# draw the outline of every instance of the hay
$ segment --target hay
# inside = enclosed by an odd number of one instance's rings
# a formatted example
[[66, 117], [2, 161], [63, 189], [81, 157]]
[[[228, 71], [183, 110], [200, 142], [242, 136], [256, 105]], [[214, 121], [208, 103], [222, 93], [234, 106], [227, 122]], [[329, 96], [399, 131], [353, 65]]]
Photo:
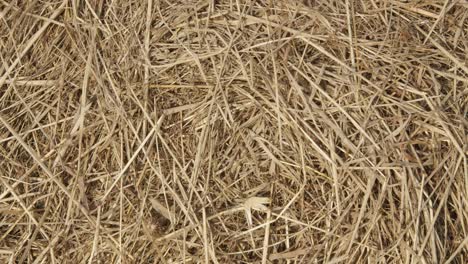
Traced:
[[191, 1], [151, 0], [145, 1], [105, 0], [36, 1], [0, 0], [0, 263], [468, 263], [468, 148], [468, 6], [466, 1], [431, 0], [415, 1], [344, 0], [340, 1], [245, 1], [235, 0]]

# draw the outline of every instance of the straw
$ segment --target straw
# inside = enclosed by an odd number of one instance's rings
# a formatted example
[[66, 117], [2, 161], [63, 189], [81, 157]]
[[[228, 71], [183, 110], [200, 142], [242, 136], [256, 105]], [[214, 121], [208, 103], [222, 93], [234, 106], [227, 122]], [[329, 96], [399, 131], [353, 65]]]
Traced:
[[0, 263], [398, 263], [468, 263], [468, 56], [468, 6], [466, 1], [290, 0], [142, 1], [103, 0], [40, 1], [0, 0]]

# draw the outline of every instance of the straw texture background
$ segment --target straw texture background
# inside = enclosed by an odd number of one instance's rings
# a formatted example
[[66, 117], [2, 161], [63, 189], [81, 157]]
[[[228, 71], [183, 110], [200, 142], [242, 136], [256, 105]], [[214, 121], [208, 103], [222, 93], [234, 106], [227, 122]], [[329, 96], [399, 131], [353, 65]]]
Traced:
[[468, 5], [467, 1], [437, 0], [406, 1], [386, 0], [312, 0], [303, 1], [247, 0], [206, 0], [198, 1], [152, 0], [0, 0], [0, 263], [468, 263], [468, 144]]

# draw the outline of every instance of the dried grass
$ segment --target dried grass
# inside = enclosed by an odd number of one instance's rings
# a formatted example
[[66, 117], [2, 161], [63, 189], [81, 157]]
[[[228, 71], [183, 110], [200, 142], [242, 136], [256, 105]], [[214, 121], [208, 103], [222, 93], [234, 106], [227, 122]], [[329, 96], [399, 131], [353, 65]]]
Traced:
[[468, 120], [468, 5], [466, 1], [433, 0], [411, 1], [352, 0], [266, 1], [223, 0], [203, 1], [154, 1], [98, 0], [40, 1], [0, 0], [0, 263], [468, 263]]

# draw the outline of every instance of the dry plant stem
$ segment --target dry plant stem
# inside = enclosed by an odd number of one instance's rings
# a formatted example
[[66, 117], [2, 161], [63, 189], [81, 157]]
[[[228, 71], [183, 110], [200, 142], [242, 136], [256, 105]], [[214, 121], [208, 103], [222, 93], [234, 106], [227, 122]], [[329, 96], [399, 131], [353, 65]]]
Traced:
[[468, 161], [468, 68], [467, 63], [468, 9], [464, 1], [291, 0], [141, 1], [103, 0], [40, 1], [0, 0], [0, 263], [378, 263], [468, 263]]
[[40, 37], [48, 27], [51, 23], [51, 20], [53, 20], [63, 12], [65, 6], [67, 2], [68, 1], [63, 1], [62, 3], [55, 11], [50, 17], [49, 21], [46, 21], [42, 26], [28, 41], [26, 45], [21, 52], [18, 57], [14, 60], [0, 79], [0, 85], [3, 85], [11, 73], [21, 60], [26, 54], [29, 50]]
[[[65, 185], [61, 181], [55, 177], [51, 171], [47, 166], [41, 159], [37, 153], [27, 144], [0, 114], [0, 122], [12, 133], [15, 138], [27, 152], [34, 160], [44, 171], [51, 180], [56, 183], [59, 187], [65, 194], [73, 202], [81, 209], [85, 216], [89, 217], [88, 212], [81, 204], [81, 203], [75, 200], [71, 195], [69, 191]], [[89, 221], [92, 218], [88, 218]]]

